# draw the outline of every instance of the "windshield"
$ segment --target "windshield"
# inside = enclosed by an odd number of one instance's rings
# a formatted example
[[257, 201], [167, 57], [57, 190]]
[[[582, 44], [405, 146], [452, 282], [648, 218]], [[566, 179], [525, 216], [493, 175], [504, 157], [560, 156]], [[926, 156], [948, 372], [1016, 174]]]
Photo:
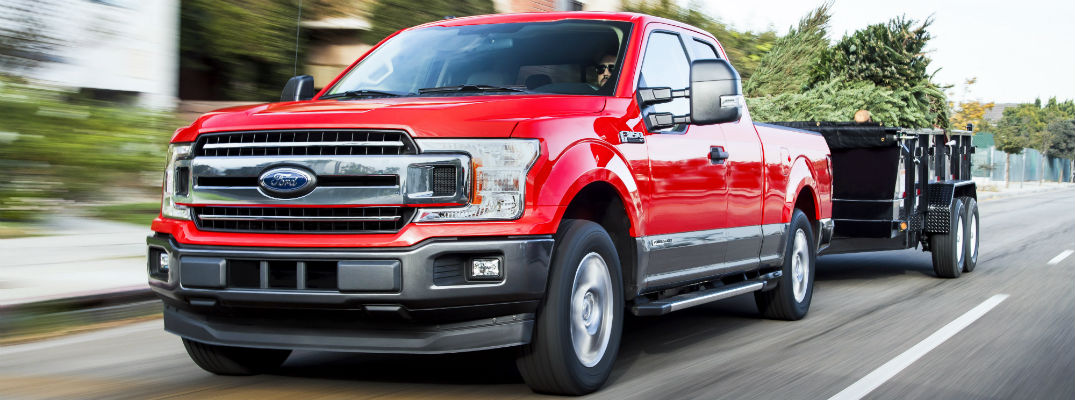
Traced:
[[448, 95], [459, 92], [508, 94], [529, 92], [584, 95], [613, 95], [630, 29], [630, 22], [579, 20], [553, 22], [497, 24], [425, 28], [401, 33], [378, 48], [344, 76], [324, 97], [406, 95]]

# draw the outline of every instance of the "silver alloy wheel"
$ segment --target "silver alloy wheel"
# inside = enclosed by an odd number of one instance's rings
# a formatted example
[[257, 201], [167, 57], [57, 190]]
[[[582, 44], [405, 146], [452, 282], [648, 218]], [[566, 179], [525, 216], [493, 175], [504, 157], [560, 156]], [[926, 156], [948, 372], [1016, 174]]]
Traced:
[[571, 291], [570, 330], [572, 344], [578, 360], [586, 367], [593, 367], [601, 361], [610, 341], [613, 318], [613, 297], [612, 283], [606, 262], [597, 252], [591, 252], [582, 258], [576, 271]]
[[797, 229], [795, 233], [792, 256], [792, 287], [795, 300], [799, 304], [805, 299], [809, 278], [809, 265], [810, 261], [809, 254], [808, 243], [805, 232], [801, 229]]
[[977, 227], [978, 221], [978, 217], [972, 214], [970, 217], [970, 223], [969, 232], [966, 233], [969, 235], [968, 241], [969, 239], [970, 253], [966, 255], [972, 259], [972, 260], [976, 260], [978, 249], [978, 240], [977, 235], [978, 231]]
[[[957, 262], [961, 262], [963, 259], [964, 235], [963, 224], [963, 219], [961, 215], [957, 220], [956, 227], [956, 235], [955, 254]], [[958, 268], [962, 268], [961, 264]]]

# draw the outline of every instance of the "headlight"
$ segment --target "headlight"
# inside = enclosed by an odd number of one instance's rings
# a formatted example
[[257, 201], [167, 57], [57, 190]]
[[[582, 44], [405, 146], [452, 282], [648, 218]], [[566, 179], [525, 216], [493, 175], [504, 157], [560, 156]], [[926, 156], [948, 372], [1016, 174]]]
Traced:
[[187, 220], [191, 219], [189, 209], [185, 206], [176, 204], [176, 194], [186, 196], [190, 177], [188, 165], [179, 166], [180, 160], [189, 160], [193, 144], [187, 143], [169, 145], [169, 153], [164, 176], [161, 212], [164, 217]]
[[533, 139], [423, 139], [417, 141], [418, 147], [424, 152], [442, 152], [465, 153], [470, 154], [472, 176], [470, 204], [464, 207], [447, 209], [421, 209], [417, 211], [416, 222], [491, 220], [507, 220], [516, 219], [522, 216], [527, 173], [540, 152], [539, 140]]

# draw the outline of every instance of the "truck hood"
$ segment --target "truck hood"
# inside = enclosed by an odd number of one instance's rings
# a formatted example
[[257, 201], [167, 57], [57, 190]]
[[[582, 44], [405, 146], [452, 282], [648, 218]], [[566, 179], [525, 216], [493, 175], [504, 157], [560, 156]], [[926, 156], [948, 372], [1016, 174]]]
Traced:
[[598, 113], [604, 108], [605, 98], [595, 96], [532, 95], [487, 95], [483, 96], [399, 98], [356, 100], [325, 100], [273, 103], [228, 108], [214, 111], [202, 116], [189, 127], [178, 130], [172, 142], [187, 142], [195, 140], [198, 134], [227, 131], [297, 129], [399, 129], [409, 131], [413, 137], [508, 137], [517, 123], [522, 120], [560, 116]]

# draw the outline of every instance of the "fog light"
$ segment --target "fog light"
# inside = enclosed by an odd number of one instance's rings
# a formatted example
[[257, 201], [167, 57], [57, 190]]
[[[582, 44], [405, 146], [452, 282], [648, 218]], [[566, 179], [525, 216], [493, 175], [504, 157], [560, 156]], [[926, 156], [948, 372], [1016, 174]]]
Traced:
[[159, 271], [163, 272], [167, 272], [169, 269], [169, 262], [170, 258], [169, 253], [165, 252], [161, 252], [159, 256]]
[[481, 280], [499, 280], [502, 276], [501, 264], [499, 258], [476, 258], [471, 260], [470, 267], [468, 273], [468, 279]]

